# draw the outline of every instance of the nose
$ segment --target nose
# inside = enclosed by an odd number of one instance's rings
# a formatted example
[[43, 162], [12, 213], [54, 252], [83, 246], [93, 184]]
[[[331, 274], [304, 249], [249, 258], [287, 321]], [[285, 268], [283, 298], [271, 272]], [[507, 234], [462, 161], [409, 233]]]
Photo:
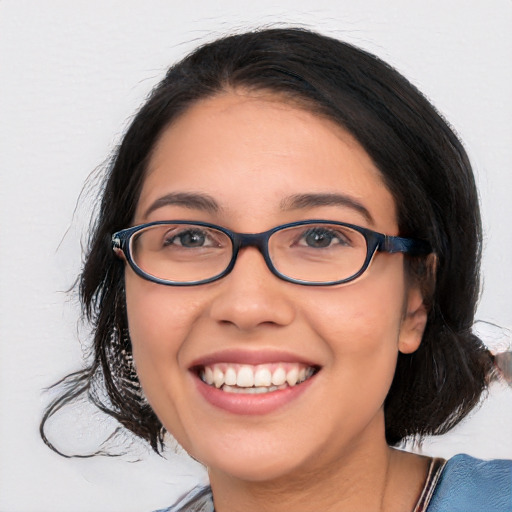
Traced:
[[249, 331], [262, 325], [277, 326], [285, 326], [291, 323], [295, 316], [295, 309], [292, 299], [292, 292], [288, 289], [294, 286], [274, 276], [268, 268], [260, 251], [255, 247], [247, 247], [240, 250], [236, 263], [231, 273], [218, 282], [218, 293], [212, 303], [210, 313], [212, 318], [218, 322], [235, 326], [242, 331]]

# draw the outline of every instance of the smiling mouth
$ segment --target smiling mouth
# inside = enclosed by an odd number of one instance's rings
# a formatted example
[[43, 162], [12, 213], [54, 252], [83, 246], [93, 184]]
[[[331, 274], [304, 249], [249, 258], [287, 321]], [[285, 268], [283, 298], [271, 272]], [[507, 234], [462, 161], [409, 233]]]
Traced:
[[262, 394], [297, 386], [309, 379], [318, 372], [320, 368], [297, 363], [284, 363], [277, 363], [253, 365], [244, 364], [220, 363], [199, 367], [197, 373], [200, 379], [207, 385], [229, 393]]

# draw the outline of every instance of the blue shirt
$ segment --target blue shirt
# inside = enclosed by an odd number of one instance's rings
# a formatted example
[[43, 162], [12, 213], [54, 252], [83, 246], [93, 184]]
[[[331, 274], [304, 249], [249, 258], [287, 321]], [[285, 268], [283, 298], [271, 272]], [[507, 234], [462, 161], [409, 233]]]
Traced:
[[[447, 461], [442, 470], [441, 474], [426, 506], [426, 512], [512, 512], [512, 460], [498, 460], [484, 461], [464, 454], [459, 454]], [[154, 512], [214, 512], [213, 498], [209, 487], [196, 487], [181, 500], [171, 507]]]

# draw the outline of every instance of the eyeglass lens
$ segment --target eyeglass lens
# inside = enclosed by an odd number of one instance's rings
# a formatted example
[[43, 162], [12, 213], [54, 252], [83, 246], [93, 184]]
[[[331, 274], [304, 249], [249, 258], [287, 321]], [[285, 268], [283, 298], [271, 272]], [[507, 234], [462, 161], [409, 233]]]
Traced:
[[[169, 223], [148, 227], [134, 234], [130, 241], [131, 256], [136, 265], [144, 272], [160, 279], [183, 283], [206, 280], [221, 274], [230, 264], [233, 253], [233, 244], [231, 239], [226, 233], [214, 228], [191, 224], [174, 224]], [[357, 231], [348, 227], [334, 224], [307, 224], [280, 229], [270, 236], [268, 243], [269, 256], [276, 270], [283, 275], [292, 279], [310, 282], [323, 282], [340, 281], [351, 277], [361, 269], [366, 259], [367, 245], [365, 237]]]

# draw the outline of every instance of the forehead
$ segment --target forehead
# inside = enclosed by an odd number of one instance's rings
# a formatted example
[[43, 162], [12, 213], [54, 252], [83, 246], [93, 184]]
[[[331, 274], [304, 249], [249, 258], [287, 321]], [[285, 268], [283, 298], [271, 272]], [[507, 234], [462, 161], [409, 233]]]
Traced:
[[384, 184], [380, 173], [360, 144], [347, 132], [332, 121], [268, 93], [252, 93], [232, 91], [196, 103], [164, 131], [152, 154], [137, 209], [137, 217], [141, 221], [145, 209], [160, 196], [167, 193], [193, 192], [212, 196], [227, 214], [236, 216], [249, 209], [256, 213], [268, 213], [278, 208], [288, 196], [309, 193], [323, 194], [336, 193], [348, 195], [363, 203], [374, 212], [374, 216], [387, 222], [396, 222], [394, 199]]

